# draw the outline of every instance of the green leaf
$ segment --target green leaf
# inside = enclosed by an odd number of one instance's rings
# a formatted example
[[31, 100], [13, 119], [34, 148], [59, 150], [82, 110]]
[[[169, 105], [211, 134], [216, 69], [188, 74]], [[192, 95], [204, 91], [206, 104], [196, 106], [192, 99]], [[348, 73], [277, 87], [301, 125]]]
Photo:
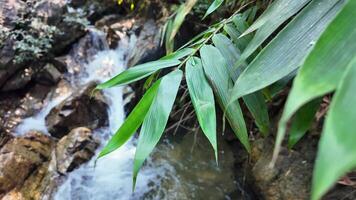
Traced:
[[200, 49], [200, 53], [203, 65], [204, 70], [216, 95], [222, 110], [226, 111], [226, 116], [231, 127], [236, 135], [240, 141], [244, 146], [249, 153], [250, 151], [250, 146], [248, 136], [244, 119], [242, 113], [241, 109], [238, 102], [233, 102], [227, 109], [229, 96], [229, 90], [233, 85], [233, 83], [229, 76], [229, 72], [227, 70], [227, 65], [225, 60], [219, 50], [211, 45], [205, 45]]
[[139, 170], [143, 164], [145, 159], [149, 156], [153, 149], [159, 141], [162, 135], [168, 120], [174, 102], [179, 88], [182, 77], [182, 71], [178, 69], [162, 77], [157, 93], [157, 94], [152, 103], [147, 114], [146, 115], [142, 125], [139, 137], [136, 151], [134, 159], [133, 180], [133, 188], [134, 188]]
[[[325, 123], [323, 132], [320, 140], [314, 172], [312, 186], [312, 200], [319, 200], [326, 193], [329, 188], [344, 175], [356, 167], [356, 148], [355, 144], [356, 138], [356, 111], [355, 107], [356, 97], [355, 93], [356, 89], [356, 58], [350, 65], [349, 69], [338, 87], [331, 104], [329, 112]], [[345, 12], [342, 16], [349, 20], [355, 19], [355, 14], [356, 1], [351, 0]], [[355, 26], [352, 27], [355, 31]]]
[[97, 86], [96, 89], [103, 89], [112, 87], [116, 86], [120, 86], [134, 82], [142, 79], [152, 74], [158, 70], [169, 67], [175, 66], [181, 63], [178, 59], [163, 59], [161, 60], [160, 60], [149, 62], [139, 65], [132, 67], [117, 75], [111, 79]]
[[160, 60], [179, 60], [193, 53], [194, 51], [194, 49], [192, 48], [183, 48], [185, 49], [181, 49], [172, 53], [161, 58]]
[[207, 80], [206, 80], [202, 65], [202, 63], [200, 59], [196, 57], [192, 57], [187, 61], [185, 69], [186, 71], [186, 80], [188, 87], [190, 96], [201, 128], [203, 132], [206, 136], [214, 149], [216, 161], [218, 161], [217, 147], [216, 124], [216, 117], [214, 96], [213, 92]]
[[[346, 68], [355, 55], [356, 49], [356, 26], [350, 26], [350, 20], [354, 20], [356, 15], [352, 3], [348, 3], [340, 13], [327, 28], [316, 44], [313, 50], [308, 57], [294, 80], [293, 86], [288, 97], [279, 125], [274, 153], [273, 161], [275, 161], [278, 155], [280, 147], [286, 131], [286, 127], [289, 120], [296, 112], [297, 110], [310, 101], [316, 98], [324, 95], [335, 90], [340, 81], [343, 74]], [[334, 8], [343, 7], [345, 1], [340, 1]]]
[[160, 83], [161, 79], [156, 82], [150, 87], [135, 107], [121, 126], [110, 140], [107, 145], [103, 148], [98, 157], [98, 159], [112, 152], [120, 147], [127, 142], [127, 141], [137, 130], [142, 123], [151, 105], [153, 100], [157, 93]]
[[277, 0], [272, 3], [256, 21], [243, 33], [241, 37], [242, 37], [258, 29], [258, 30], [252, 40], [244, 51], [241, 57], [244, 60], [250, 56], [273, 32], [284, 22], [299, 11], [301, 9], [308, 3], [311, 1], [309, 0]]
[[320, 105], [321, 101], [321, 99], [317, 99], [305, 105], [296, 113], [291, 122], [290, 133], [288, 144], [288, 147], [291, 148], [303, 137], [308, 130], [312, 123], [316, 113]]
[[173, 27], [173, 19], [169, 19], [167, 22], [165, 35], [165, 45], [166, 53], [169, 54], [173, 52], [174, 48], [174, 40], [170, 40], [170, 36], [172, 35]]
[[203, 19], [205, 18], [212, 13], [221, 6], [224, 0], [214, 0], [212, 4], [210, 5], [203, 18]]
[[193, 46], [190, 44], [192, 44], [201, 39], [206, 37], [212, 33], [216, 30], [214, 27], [209, 27], [208, 29], [202, 32], [195, 36], [189, 41], [181, 47], [180, 46], [179, 50], [184, 48], [188, 46]]
[[[247, 107], [256, 121], [256, 125], [258, 126], [260, 130], [263, 135], [267, 135], [269, 128], [269, 118], [267, 110], [267, 106], [264, 97], [260, 92], [256, 92], [249, 95], [244, 96], [243, 99]], [[234, 82], [240, 74], [240, 68], [234, 70], [234, 64], [238, 61], [240, 57], [240, 53], [238, 49], [234, 45], [225, 35], [221, 34], [216, 34], [212, 39], [214, 44], [219, 50], [224, 57], [226, 61], [230, 77]]]
[[305, 58], [309, 53], [314, 45], [313, 45], [330, 22], [342, 7], [344, 1], [336, 0], [314, 0], [304, 9], [267, 45], [249, 65], [245, 71], [240, 76], [236, 82], [232, 93], [231, 102], [243, 96], [259, 90], [283, 78], [298, 68], [303, 62]]
[[197, 0], [186, 0], [186, 2], [180, 6], [177, 12], [173, 22], [173, 26], [172, 31], [169, 37], [169, 40], [173, 40], [179, 29], [182, 24], [183, 23], [186, 16], [191, 10], [195, 4], [196, 4]]

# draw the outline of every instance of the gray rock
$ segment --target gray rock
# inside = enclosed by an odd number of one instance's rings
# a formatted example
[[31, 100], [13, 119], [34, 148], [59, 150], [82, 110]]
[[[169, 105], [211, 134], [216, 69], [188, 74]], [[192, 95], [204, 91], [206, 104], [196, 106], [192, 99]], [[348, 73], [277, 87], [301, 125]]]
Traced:
[[68, 132], [74, 128], [83, 126], [89, 128], [93, 130], [108, 125], [108, 120], [107, 105], [105, 101], [104, 97], [100, 92], [96, 92], [93, 96], [91, 96], [92, 92], [96, 85], [95, 83], [90, 83], [82, 88], [81, 90], [74, 92], [74, 95], [66, 99], [61, 103], [58, 106], [54, 107], [46, 117], [46, 125], [48, 130], [52, 136], [59, 138], [65, 136]]

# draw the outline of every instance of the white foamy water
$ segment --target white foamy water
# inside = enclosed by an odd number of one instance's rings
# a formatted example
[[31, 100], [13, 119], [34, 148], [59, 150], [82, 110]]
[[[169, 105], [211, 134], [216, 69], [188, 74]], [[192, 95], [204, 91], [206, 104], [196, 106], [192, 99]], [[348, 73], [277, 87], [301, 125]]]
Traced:
[[[155, 148], [154, 152], [140, 171], [137, 180], [135, 192], [132, 192], [132, 182], [133, 160], [135, 151], [136, 139], [131, 140], [119, 149], [99, 160], [94, 169], [94, 161], [100, 151], [124, 120], [123, 90], [119, 86], [102, 91], [108, 100], [109, 127], [94, 131], [95, 137], [101, 138], [101, 145], [92, 160], [70, 173], [65, 179], [54, 196], [54, 200], [128, 200], [147, 199], [151, 200], [172, 199], [186, 200], [191, 199], [229, 199], [227, 195], [235, 189], [235, 183], [233, 179], [233, 162], [232, 154], [227, 152], [219, 154], [221, 168], [217, 167], [214, 159], [213, 152], [206, 149], [209, 144], [207, 140], [196, 142], [196, 137], [192, 134], [187, 134], [178, 142], [164, 143]], [[92, 81], [104, 82], [126, 68], [128, 54], [135, 45], [136, 39], [133, 35], [131, 38], [122, 38], [116, 50], [106, 49], [97, 53], [92, 61], [85, 65], [84, 69], [77, 74], [65, 76], [74, 89]], [[32, 129], [47, 132], [44, 120], [49, 111], [71, 93], [68, 93], [49, 102], [36, 116], [26, 119], [17, 129], [18, 133], [25, 133]], [[92, 30], [94, 43], [106, 41], [99, 31]]]
[[[135, 193], [132, 193], [132, 181], [133, 159], [135, 151], [135, 141], [133, 139], [116, 151], [101, 159], [97, 163], [94, 170], [94, 161], [96, 156], [88, 163], [83, 165], [78, 169], [70, 173], [63, 185], [59, 189], [55, 197], [56, 200], [101, 200], [116, 199], [120, 200], [135, 199], [140, 199], [154, 187], [155, 189], [160, 183], [160, 177], [168, 171], [173, 172], [173, 168], [168, 165], [154, 168], [147, 167], [141, 171], [137, 183]], [[126, 68], [126, 60], [127, 54], [136, 40], [132, 36], [131, 39], [123, 38], [118, 46], [116, 50], [105, 50], [100, 52], [95, 56], [94, 60], [85, 67], [85, 72], [78, 82], [87, 83], [94, 80], [102, 82], [107, 80]], [[100, 149], [106, 144], [106, 140], [114, 133], [124, 120], [123, 93], [121, 87], [115, 87], [103, 91], [109, 103], [109, 127], [95, 131], [95, 135], [102, 137], [102, 143]]]
[[[150, 192], [150, 199], [159, 199], [158, 195], [166, 196], [166, 191], [160, 190], [160, 184], [167, 174], [174, 174], [174, 168], [166, 163], [157, 163], [153, 166], [151, 161], [148, 161], [146, 166], [140, 172], [137, 182], [135, 192], [132, 194], [132, 182], [133, 160], [135, 149], [135, 138], [116, 151], [101, 159], [97, 163], [94, 170], [94, 161], [100, 150], [107, 142], [107, 141], [123, 122], [125, 117], [124, 111], [123, 92], [121, 87], [115, 87], [103, 91], [109, 106], [109, 127], [103, 128], [94, 132], [95, 137], [101, 138], [101, 145], [92, 160], [70, 173], [58, 190], [54, 198], [56, 200], [102, 200], [115, 199], [119, 200], [138, 199], [142, 199]], [[86, 64], [83, 70], [79, 74], [73, 75], [68, 74], [66, 78], [74, 89], [92, 81], [103, 82], [124, 70], [126, 66], [128, 54], [135, 44], [136, 40], [135, 36], [130, 37], [122, 38], [117, 49], [113, 50], [108, 49], [98, 52], [90, 63]], [[48, 134], [45, 124], [45, 118], [51, 109], [71, 95], [71, 91], [51, 100], [39, 113], [32, 117], [26, 119], [17, 127], [16, 131], [18, 135], [22, 135], [31, 130], [36, 130]], [[104, 35], [96, 30], [91, 30], [94, 42], [105, 42]], [[156, 191], [152, 196], [152, 190]]]

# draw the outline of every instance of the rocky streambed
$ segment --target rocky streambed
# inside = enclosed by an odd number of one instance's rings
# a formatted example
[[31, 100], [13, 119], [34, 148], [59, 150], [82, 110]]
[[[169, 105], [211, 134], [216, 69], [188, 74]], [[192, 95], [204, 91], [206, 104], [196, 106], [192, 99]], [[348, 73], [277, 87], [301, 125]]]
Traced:
[[[151, 1], [146, 10], [158, 10], [162, 12], [144, 12], [132, 15], [118, 10], [116, 1], [80, 1], [74, 0], [38, 1], [0, 0], [0, 28], [7, 31], [16, 30], [18, 18], [27, 17], [45, 19], [43, 24], [57, 27], [61, 32], [53, 35], [52, 45], [44, 56], [18, 63], [14, 62], [19, 52], [13, 49], [14, 41], [10, 37], [0, 44], [0, 198], [5, 200], [50, 199], [62, 200], [67, 199], [203, 199], [287, 199], [309, 199], [310, 184], [319, 128], [315, 127], [312, 134], [305, 138], [295, 150], [283, 149], [275, 168], [269, 168], [273, 142], [272, 138], [262, 139], [251, 124], [251, 138], [253, 149], [251, 156], [247, 154], [228, 129], [219, 136], [219, 165], [216, 165], [212, 150], [208, 148], [209, 144], [199, 131], [190, 108], [175, 108], [174, 113], [184, 113], [189, 117], [186, 123], [176, 125], [182, 116], [173, 115], [170, 120], [167, 133], [144, 166], [138, 178], [135, 192], [132, 194], [132, 161], [135, 150], [136, 139], [134, 138], [119, 150], [101, 160], [94, 166], [96, 155], [123, 121], [126, 113], [130, 111], [142, 92], [142, 83], [121, 88], [115, 88], [92, 94], [92, 90], [98, 83], [106, 80], [130, 66], [162, 56], [164, 52], [160, 45], [160, 37], [161, 17], [166, 10], [160, 1]], [[327, 199], [356, 199], [354, 188], [339, 185], [324, 198]], [[278, 119], [284, 97], [281, 96], [277, 105], [270, 105], [272, 111], [272, 118]]]

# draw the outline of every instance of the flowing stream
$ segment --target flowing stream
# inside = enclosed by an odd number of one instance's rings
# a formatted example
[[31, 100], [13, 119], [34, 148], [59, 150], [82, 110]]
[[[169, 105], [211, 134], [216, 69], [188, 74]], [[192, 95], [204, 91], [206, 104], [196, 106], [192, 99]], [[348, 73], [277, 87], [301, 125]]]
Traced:
[[[116, 199], [120, 200], [137, 199], [229, 199], [239, 185], [234, 180], [232, 153], [227, 148], [224, 142], [220, 142], [219, 167], [215, 163], [212, 151], [206, 139], [193, 133], [179, 135], [180, 140], [170, 139], [164, 139], [154, 151], [140, 172], [137, 180], [136, 189], [132, 193], [132, 173], [136, 139], [134, 138], [118, 150], [99, 160], [94, 169], [95, 155], [92, 160], [70, 173], [55, 195], [55, 200], [109, 200]], [[107, 47], [95, 55], [93, 60], [77, 75], [70, 75], [66, 77], [74, 88], [92, 81], [102, 82], [106, 80], [125, 69], [129, 51], [135, 46], [136, 38], [132, 36], [121, 39], [117, 49], [112, 50]], [[93, 134], [101, 139], [101, 145], [97, 153], [122, 123], [124, 118], [123, 88], [117, 87], [103, 91], [109, 103], [109, 127], [96, 130]], [[20, 134], [32, 129], [47, 132], [44, 123], [44, 118], [52, 108], [70, 94], [70, 92], [52, 100], [47, 105], [41, 112], [35, 116], [24, 120], [16, 131]], [[92, 31], [99, 42], [103, 42], [101, 33], [97, 31]]]

